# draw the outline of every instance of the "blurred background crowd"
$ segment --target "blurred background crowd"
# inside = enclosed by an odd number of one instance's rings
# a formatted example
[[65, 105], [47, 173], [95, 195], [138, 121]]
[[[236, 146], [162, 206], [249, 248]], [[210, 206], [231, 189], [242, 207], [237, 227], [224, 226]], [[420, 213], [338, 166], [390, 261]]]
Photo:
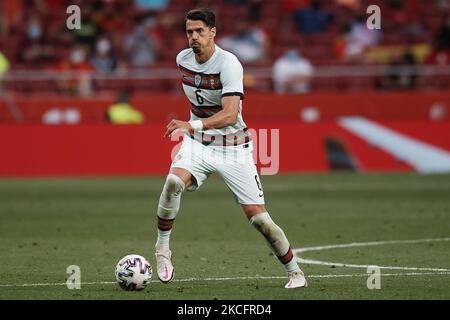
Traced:
[[[179, 92], [180, 88], [175, 62], [175, 55], [188, 45], [184, 31], [184, 17], [187, 11], [195, 7], [211, 7], [217, 15], [217, 45], [236, 54], [246, 69], [245, 84], [247, 90], [260, 92], [273, 91], [280, 93], [306, 93], [312, 90], [373, 90], [448, 89], [450, 85], [448, 69], [450, 61], [450, 0], [284, 0], [274, 1], [252, 0], [6, 0], [0, 0], [0, 76], [3, 80], [3, 90], [32, 94], [51, 92], [66, 95], [90, 95], [105, 91], [117, 92], [130, 89], [141, 91]], [[370, 30], [366, 27], [367, 7], [376, 3], [381, 9], [381, 30]], [[81, 9], [81, 30], [67, 30], [66, 21], [69, 16], [65, 9], [71, 5], [78, 5]], [[429, 65], [432, 69], [420, 69]]]

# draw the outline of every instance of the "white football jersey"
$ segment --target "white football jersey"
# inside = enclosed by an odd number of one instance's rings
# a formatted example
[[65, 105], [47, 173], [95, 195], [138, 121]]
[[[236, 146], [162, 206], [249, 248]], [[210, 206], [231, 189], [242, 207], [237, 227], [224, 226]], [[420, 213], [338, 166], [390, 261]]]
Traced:
[[209, 60], [201, 64], [196, 61], [194, 51], [190, 48], [186, 49], [180, 52], [176, 57], [176, 61], [182, 76], [182, 83], [183, 89], [190, 103], [191, 108], [190, 113], [190, 121], [209, 117], [222, 110], [221, 101], [223, 96], [232, 95], [237, 95], [241, 97], [237, 121], [235, 125], [230, 126], [218, 129], [209, 129], [204, 131], [204, 135], [237, 135], [241, 137], [248, 134], [242, 115], [242, 101], [244, 96], [243, 85], [243, 67], [234, 54], [224, 50], [215, 45], [215, 51]]

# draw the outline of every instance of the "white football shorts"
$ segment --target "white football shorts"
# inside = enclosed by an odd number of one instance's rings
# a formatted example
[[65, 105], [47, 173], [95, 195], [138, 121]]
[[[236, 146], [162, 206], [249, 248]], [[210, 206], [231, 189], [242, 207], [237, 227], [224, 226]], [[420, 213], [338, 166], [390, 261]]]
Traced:
[[246, 205], [251, 204], [265, 204], [262, 186], [252, 154], [253, 146], [251, 141], [245, 144], [234, 146], [206, 146], [184, 134], [184, 137], [180, 149], [174, 158], [170, 168], [182, 168], [187, 170], [192, 174], [196, 181], [191, 184], [186, 191], [195, 191], [201, 186], [212, 173], [217, 172], [233, 194], [237, 203]]

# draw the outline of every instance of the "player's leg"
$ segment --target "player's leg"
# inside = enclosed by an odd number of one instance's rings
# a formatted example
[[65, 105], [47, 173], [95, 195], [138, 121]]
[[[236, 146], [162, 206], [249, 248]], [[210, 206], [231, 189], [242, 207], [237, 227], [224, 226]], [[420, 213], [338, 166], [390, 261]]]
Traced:
[[192, 175], [188, 170], [181, 168], [172, 168], [166, 179], [159, 201], [157, 212], [158, 222], [157, 224], [158, 228], [158, 237], [156, 247], [169, 246], [170, 235], [173, 223], [178, 213], [180, 206], [182, 192], [191, 184], [192, 179]]
[[247, 204], [241, 204], [242, 207], [251, 224], [263, 235], [274, 254], [283, 265], [288, 275], [289, 280], [285, 287], [288, 288], [307, 287], [307, 282], [295, 259], [289, 242], [284, 232], [271, 218], [264, 205], [262, 204], [257, 205]]
[[162, 282], [167, 283], [174, 279], [174, 269], [171, 261], [172, 253], [169, 247], [169, 242], [174, 221], [180, 208], [181, 195], [184, 190], [189, 191], [194, 191], [198, 189], [208, 177], [211, 172], [211, 168], [205, 164], [202, 157], [203, 153], [203, 145], [199, 143], [195, 143], [189, 138], [185, 137], [181, 146], [171, 165], [171, 169], [163, 188], [158, 205], [157, 214], [158, 224], [157, 222], [158, 238], [155, 247], [156, 251], [157, 269], [158, 276]]
[[242, 207], [250, 222], [264, 237], [275, 255], [283, 265], [288, 274], [289, 281], [285, 288], [302, 287], [306, 287], [307, 283], [292, 253], [289, 242], [281, 228], [274, 223], [266, 209], [265, 204], [263, 190], [256, 167], [253, 162], [245, 162], [237, 164], [234, 163], [226, 163], [220, 167], [218, 171], [224, 181], [233, 193], [237, 201]]
[[175, 219], [178, 213], [180, 206], [182, 192], [191, 184], [192, 179], [192, 175], [188, 170], [180, 168], [172, 168], [166, 179], [159, 201], [157, 212], [157, 229], [158, 235], [155, 247], [155, 254], [157, 262], [157, 273], [160, 280], [165, 283], [170, 282], [174, 276], [174, 269], [171, 260], [171, 253], [169, 245], [171, 231]]

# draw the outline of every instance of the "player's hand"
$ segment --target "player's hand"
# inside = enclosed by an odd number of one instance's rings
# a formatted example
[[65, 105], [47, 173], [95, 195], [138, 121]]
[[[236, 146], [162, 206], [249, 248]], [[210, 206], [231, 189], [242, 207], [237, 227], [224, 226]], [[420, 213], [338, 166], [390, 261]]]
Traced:
[[177, 120], [171, 120], [169, 124], [167, 125], [167, 129], [164, 135], [164, 137], [170, 137], [173, 132], [177, 130], [181, 130], [185, 132], [189, 133], [193, 131], [191, 126], [188, 122]]

